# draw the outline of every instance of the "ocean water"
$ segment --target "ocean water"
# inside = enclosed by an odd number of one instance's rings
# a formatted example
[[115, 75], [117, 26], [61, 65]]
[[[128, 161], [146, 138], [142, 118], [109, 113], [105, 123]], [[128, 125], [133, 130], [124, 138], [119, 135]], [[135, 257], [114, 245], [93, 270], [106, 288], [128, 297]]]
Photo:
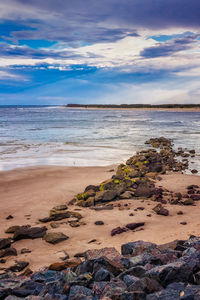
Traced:
[[29, 166], [46, 165], [75, 166], [104, 166], [123, 162], [137, 151], [147, 147], [144, 142], [151, 137], [155, 137], [164, 136], [173, 139], [175, 149], [181, 147], [189, 149], [195, 149], [197, 154], [195, 158], [191, 160], [190, 168], [197, 168], [200, 172], [200, 112], [177, 112], [155, 111], [115, 110], [99, 110], [69, 109], [62, 107], [0, 107], [0, 170], [6, 170]]

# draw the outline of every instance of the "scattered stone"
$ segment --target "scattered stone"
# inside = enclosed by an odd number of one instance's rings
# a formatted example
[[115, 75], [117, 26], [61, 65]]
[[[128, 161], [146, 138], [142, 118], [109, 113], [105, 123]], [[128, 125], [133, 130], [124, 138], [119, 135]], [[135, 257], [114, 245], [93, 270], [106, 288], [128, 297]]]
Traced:
[[1, 249], [0, 252], [0, 258], [8, 256], [17, 256], [17, 250], [15, 248], [9, 247], [10, 248]]
[[147, 217], [151, 217], [152, 215], [151, 214], [147, 214]]
[[187, 225], [187, 222], [183, 221], [184, 222], [180, 222], [181, 225]]
[[49, 224], [51, 225], [50, 226], [55, 229], [56, 228], [57, 228], [61, 225], [58, 223], [53, 222]]
[[183, 200], [180, 202], [184, 205], [193, 205], [194, 203], [194, 201], [190, 198], [188, 198]]
[[53, 244], [55, 244], [59, 243], [68, 239], [69, 237], [64, 234], [61, 232], [50, 232], [46, 234], [43, 238], [46, 242]]
[[113, 236], [117, 234], [120, 234], [127, 231], [127, 229], [123, 227], [124, 228], [120, 227], [115, 227], [117, 228], [112, 229], [111, 234], [111, 236]]
[[177, 215], [183, 215], [183, 211], [179, 211], [178, 210]]
[[0, 249], [4, 249], [10, 247], [11, 245], [11, 239], [9, 238], [0, 238]]
[[191, 172], [193, 174], [197, 174], [199, 172], [195, 169], [192, 169]]
[[7, 220], [15, 218], [11, 215], [8, 215], [6, 218]]
[[15, 272], [20, 272], [24, 269], [29, 265], [29, 263], [24, 261], [16, 261], [14, 265], [9, 268], [10, 271]]
[[169, 215], [169, 211], [166, 209], [159, 203], [159, 204], [154, 207], [153, 210], [159, 215], [168, 216]]
[[29, 249], [27, 248], [22, 248], [20, 252], [21, 254], [25, 254], [33, 252]]
[[93, 239], [89, 241], [88, 244], [93, 243], [97, 241], [96, 239]]
[[95, 221], [95, 223], [93, 224], [98, 225], [104, 225], [104, 222], [102, 221]]
[[126, 225], [126, 229], [127, 228], [131, 230], [133, 230], [141, 226], [144, 226], [145, 223], [143, 222], [139, 222], [137, 223], [130, 223]]
[[134, 216], [134, 214], [132, 213], [130, 213], [129, 216]]
[[17, 229], [16, 229], [14, 233], [13, 240], [16, 241], [23, 239], [34, 239], [43, 237], [46, 233], [47, 229], [46, 227], [31, 227], [28, 225], [26, 226], [21, 226]]
[[70, 218], [73, 217], [78, 219], [79, 221], [82, 217], [82, 215], [80, 213], [72, 211], [59, 211], [51, 210], [50, 212], [50, 216], [42, 219], [39, 219], [40, 222], [45, 223], [52, 221], [58, 221], [66, 218]]

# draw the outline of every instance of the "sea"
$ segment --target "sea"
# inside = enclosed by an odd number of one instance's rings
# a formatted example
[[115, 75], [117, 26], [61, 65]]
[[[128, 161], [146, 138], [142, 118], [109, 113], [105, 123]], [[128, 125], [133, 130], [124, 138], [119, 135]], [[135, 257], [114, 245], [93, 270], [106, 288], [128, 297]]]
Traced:
[[0, 171], [9, 170], [23, 167], [47, 165], [66, 166], [103, 166], [117, 164], [124, 162], [138, 151], [149, 147], [144, 145], [145, 141], [152, 137], [157, 137], [164, 136], [173, 140], [175, 150], [179, 147], [187, 150], [196, 149], [196, 154], [195, 158], [190, 159], [190, 169], [197, 169], [200, 173], [200, 112], [134, 110], [108, 109], [78, 109], [68, 108], [61, 106], [0, 106]]

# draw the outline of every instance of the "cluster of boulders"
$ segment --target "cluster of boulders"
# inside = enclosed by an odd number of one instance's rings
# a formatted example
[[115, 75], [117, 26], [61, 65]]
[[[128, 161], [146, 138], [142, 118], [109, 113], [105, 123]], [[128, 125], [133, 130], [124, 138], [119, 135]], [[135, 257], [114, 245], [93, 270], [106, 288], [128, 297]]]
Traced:
[[75, 198], [71, 200], [70, 204], [76, 204], [83, 207], [89, 207], [101, 204], [102, 203], [107, 203], [114, 200], [135, 198], [140, 197], [150, 198], [157, 193], [154, 183], [155, 179], [160, 179], [160, 175], [164, 174], [168, 171], [180, 172], [188, 168], [188, 159], [184, 158], [186, 157], [195, 155], [195, 151], [191, 150], [185, 153], [182, 148], [178, 148], [178, 151], [174, 151], [172, 141], [163, 137], [159, 138], [154, 138], [147, 141], [146, 144], [151, 145], [153, 148], [141, 151], [127, 160], [126, 164], [120, 164], [117, 169], [116, 174], [112, 176], [112, 178], [103, 182], [99, 186], [88, 185], [82, 194], [78, 194]]
[[[34, 300], [44, 299], [49, 300], [96, 300], [100, 299], [109, 300], [181, 300], [192, 299], [196, 300], [200, 299], [200, 237], [191, 236], [188, 240], [177, 240], [164, 245], [157, 245], [153, 243], [141, 241], [126, 243], [121, 246], [121, 254], [114, 248], [107, 248], [92, 250], [77, 254], [75, 259], [52, 265], [39, 271], [27, 276], [23, 275], [17, 277], [13, 275], [13, 269], [4, 274], [0, 275], [0, 299], [13, 300], [21, 299]], [[20, 267], [16, 265], [15, 268]]]

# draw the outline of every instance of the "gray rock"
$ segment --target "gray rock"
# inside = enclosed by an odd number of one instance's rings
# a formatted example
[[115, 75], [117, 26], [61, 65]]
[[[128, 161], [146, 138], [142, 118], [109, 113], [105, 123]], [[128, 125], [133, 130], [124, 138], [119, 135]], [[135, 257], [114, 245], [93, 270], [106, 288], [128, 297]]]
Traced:
[[53, 244], [55, 244], [59, 243], [68, 239], [69, 237], [64, 234], [61, 232], [49, 232], [51, 233], [47, 233], [43, 238], [46, 242]]

